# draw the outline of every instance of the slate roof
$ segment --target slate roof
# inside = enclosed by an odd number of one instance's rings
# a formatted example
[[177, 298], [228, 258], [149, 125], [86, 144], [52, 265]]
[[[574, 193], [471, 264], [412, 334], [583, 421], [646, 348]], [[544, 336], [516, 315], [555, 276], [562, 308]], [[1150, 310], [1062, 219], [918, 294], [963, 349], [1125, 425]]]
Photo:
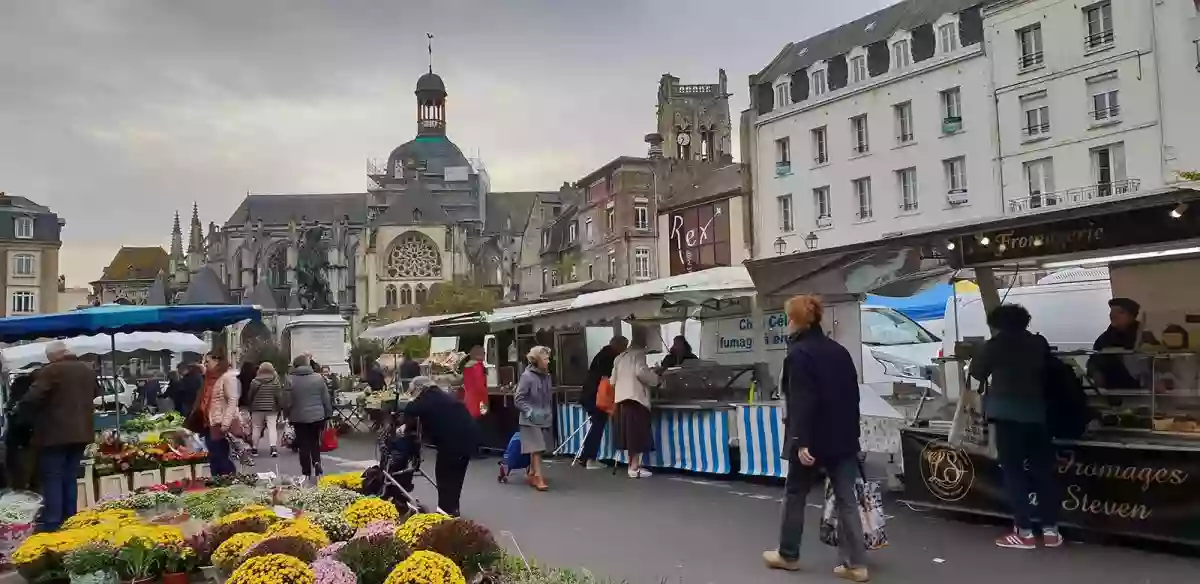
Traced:
[[[424, 161], [426, 174], [444, 175], [445, 167], [471, 167], [470, 163], [455, 144], [443, 135], [428, 135], [417, 137], [395, 148], [389, 156], [387, 168], [394, 169], [397, 161]], [[474, 173], [473, 167], [470, 172]]]
[[781, 75], [788, 74], [818, 62], [847, 53], [857, 47], [862, 47], [887, 39], [898, 30], [911, 30], [918, 26], [931, 23], [944, 14], [954, 14], [974, 6], [986, 3], [986, 0], [905, 0], [841, 26], [801, 41], [788, 44], [783, 50], [767, 67], [751, 78], [751, 84], [768, 82]]
[[[374, 221], [372, 225], [447, 225], [453, 222], [443, 207], [435, 201], [433, 194], [418, 180], [409, 183], [403, 191], [389, 192], [388, 208]], [[420, 210], [420, 219], [414, 219], [414, 210]]]
[[206, 266], [191, 275], [188, 287], [183, 295], [182, 304], [230, 304], [231, 300], [226, 288], [214, 270], [210, 266]]
[[446, 90], [444, 82], [440, 76], [430, 71], [419, 78], [415, 87], [415, 92], [431, 91], [445, 93]]
[[264, 310], [274, 310], [278, 309], [279, 305], [271, 288], [269, 285], [262, 284], [254, 287], [251, 293], [243, 302], [244, 305], [248, 305], [257, 306]]
[[25, 197], [13, 195], [4, 192], [0, 192], [0, 206], [8, 207], [36, 213], [47, 213], [51, 212], [49, 208], [39, 204]]
[[167, 276], [165, 272], [160, 272], [155, 278], [154, 282], [147, 293], [147, 305], [156, 306], [165, 306], [169, 304], [168, 297], [169, 285]]
[[[540, 197], [543, 201], [554, 200], [559, 200], [559, 192], [522, 191], [524, 192], [498, 192], [488, 193], [485, 200], [486, 214], [486, 223], [484, 227], [484, 235], [491, 235], [509, 233], [524, 233], [533, 209]], [[508, 220], [511, 220], [511, 227], [507, 228]]]
[[226, 227], [252, 224], [260, 219], [266, 224], [285, 224], [293, 219], [298, 222], [305, 216], [310, 221], [319, 219], [328, 220], [339, 219], [349, 214], [350, 221], [356, 223], [365, 223], [367, 215], [367, 193], [347, 193], [345, 194], [282, 194], [264, 195], [260, 194], [248, 195], [225, 223]]
[[110, 263], [103, 271], [99, 281], [148, 280], [155, 278], [159, 273], [167, 269], [169, 265], [169, 257], [166, 251], [159, 247], [142, 247], [124, 246], [119, 250]]

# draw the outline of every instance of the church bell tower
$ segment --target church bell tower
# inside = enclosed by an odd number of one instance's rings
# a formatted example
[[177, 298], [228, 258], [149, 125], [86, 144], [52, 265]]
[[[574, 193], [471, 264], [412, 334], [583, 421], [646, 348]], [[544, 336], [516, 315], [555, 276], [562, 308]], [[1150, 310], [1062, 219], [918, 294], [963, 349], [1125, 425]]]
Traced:
[[679, 78], [664, 73], [660, 81], [658, 96], [658, 133], [662, 138], [662, 150], [664, 158], [686, 160], [731, 161], [731, 123], [726, 73], [721, 68], [716, 84], [680, 84]]

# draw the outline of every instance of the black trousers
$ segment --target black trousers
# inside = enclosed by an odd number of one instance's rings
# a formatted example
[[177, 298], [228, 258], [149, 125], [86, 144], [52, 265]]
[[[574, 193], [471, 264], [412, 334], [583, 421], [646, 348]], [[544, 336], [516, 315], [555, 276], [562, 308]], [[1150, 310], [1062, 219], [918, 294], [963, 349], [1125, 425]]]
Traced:
[[325, 426], [325, 420], [307, 423], [292, 423], [295, 430], [295, 445], [299, 454], [299, 458], [302, 474], [307, 477], [313, 476], [314, 472], [318, 475], [322, 474], [320, 455], [320, 435]]
[[457, 518], [460, 512], [460, 498], [471, 456], [469, 453], [458, 454], [438, 451], [435, 463], [435, 479], [437, 483], [438, 497], [438, 507], [443, 511]]
[[610, 415], [593, 405], [585, 405], [585, 410], [589, 415], [591, 425], [584, 439], [582, 450], [579, 456], [580, 462], [592, 461], [596, 460], [605, 428]]
[[[1020, 530], [1032, 529], [1035, 518], [1042, 528], [1057, 528], [1062, 497], [1057, 481], [1055, 450], [1049, 430], [1045, 425], [1004, 421], [995, 421], [997, 454], [1015, 525]], [[1036, 497], [1036, 506], [1029, 496], [1032, 492]]]

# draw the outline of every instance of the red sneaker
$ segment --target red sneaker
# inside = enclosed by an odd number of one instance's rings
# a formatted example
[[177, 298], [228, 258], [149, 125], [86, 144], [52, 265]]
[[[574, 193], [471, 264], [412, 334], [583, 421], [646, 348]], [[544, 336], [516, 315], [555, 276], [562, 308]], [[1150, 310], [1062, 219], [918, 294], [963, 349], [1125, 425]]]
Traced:
[[1020, 549], [1031, 550], [1036, 549], [1036, 541], [1032, 534], [1025, 536], [1015, 530], [1007, 534], [997, 538], [995, 542], [998, 547], [1013, 549]]
[[1061, 547], [1064, 542], [1062, 535], [1057, 529], [1048, 529], [1043, 530], [1042, 537], [1043, 546], [1050, 548], [1054, 548]]

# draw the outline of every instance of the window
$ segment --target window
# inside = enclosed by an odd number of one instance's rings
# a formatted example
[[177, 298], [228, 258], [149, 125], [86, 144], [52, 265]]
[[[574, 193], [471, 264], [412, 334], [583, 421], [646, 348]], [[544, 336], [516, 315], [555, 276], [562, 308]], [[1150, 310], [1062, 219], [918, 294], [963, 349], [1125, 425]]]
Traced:
[[610, 283], [615, 283], [617, 280], [617, 260], [614, 251], [610, 251], [608, 261], [609, 266], [609, 270], [608, 279]]
[[606, 211], [606, 219], [607, 229], [610, 234], [615, 232], [615, 208], [610, 207]]
[[558, 287], [560, 284], [560, 282], [558, 270], [551, 270], [550, 276], [551, 278], [551, 287]]
[[571, 265], [569, 275], [570, 281], [574, 282], [577, 281], [577, 268], [575, 265]]
[[949, 53], [958, 49], [957, 23], [951, 22], [938, 27], [938, 47], [940, 53]]
[[1036, 67], [1040, 65], [1044, 62], [1044, 58], [1042, 40], [1042, 32], [1040, 24], [1036, 24], [1017, 31], [1020, 51], [1019, 69], [1024, 70]]
[[863, 154], [869, 152], [869, 141], [867, 119], [866, 113], [855, 117], [851, 118], [852, 141], [854, 154]]
[[1045, 158], [1024, 163], [1024, 170], [1028, 189], [1030, 208], [1038, 208], [1045, 204], [1053, 204], [1057, 201], [1047, 198], [1043, 196], [1054, 192], [1054, 183], [1052, 158]]
[[900, 40], [892, 45], [892, 61], [893, 69], [898, 70], [906, 68], [911, 65], [911, 57], [909, 40]]
[[817, 227], [827, 227], [832, 225], [831, 210], [829, 192], [829, 187], [826, 186], [813, 189], [813, 201]]
[[1092, 99], [1092, 116], [1095, 121], [1100, 122], [1114, 120], [1120, 117], [1120, 108], [1118, 96], [1119, 90], [1113, 89], [1111, 90], [1093, 94]]
[[549, 248], [550, 244], [550, 232], [547, 230], [542, 230], [542, 248], [545, 249]]
[[815, 164], [824, 164], [828, 163], [827, 141], [827, 130], [825, 126], [811, 130], [813, 144], [814, 160]]
[[790, 138], [784, 138], [775, 140], [776, 161], [776, 176], [783, 176], [791, 173], [790, 162]]
[[794, 231], [794, 227], [792, 207], [792, 195], [788, 194], [777, 197], [777, 210], [779, 214], [779, 228], [781, 232], [788, 233]]
[[941, 92], [941, 100], [943, 113], [942, 128], [944, 134], [952, 134], [961, 131], [962, 127], [962, 115], [961, 94], [959, 88], [953, 88]]
[[1095, 49], [1107, 47], [1114, 42], [1114, 34], [1111, 3], [1106, 1], [1089, 6], [1084, 9], [1088, 35], [1085, 40], [1086, 49]]
[[409, 285], [405, 284], [401, 286], [399, 297], [400, 299], [399, 301], [400, 305], [413, 305], [413, 290]]
[[650, 266], [650, 252], [649, 248], [643, 247], [637, 247], [634, 252], [634, 279], [645, 280], [650, 279], [651, 275]]
[[896, 171], [898, 183], [901, 194], [900, 208], [902, 212], [914, 212], [918, 210], [918, 192], [916, 170], [915, 168], [909, 168]]
[[[659, 276], [672, 276], [720, 266], [731, 266], [731, 244], [729, 200], [721, 200], [671, 212], [666, 220], [670, 227], [666, 244], [667, 271]], [[772, 211], [768, 208], [762, 213], [762, 217], [772, 217]]]
[[965, 157], [957, 157], [950, 159], [944, 160], [943, 165], [945, 170], [947, 189], [947, 193], [962, 193], [967, 191], [967, 180], [965, 162]]
[[592, 218], [588, 217], [585, 221], [585, 236], [588, 241], [591, 242], [593, 238], [592, 222]]
[[17, 254], [13, 256], [14, 265], [13, 270], [14, 275], [21, 276], [35, 276], [35, 257], [31, 254]]
[[897, 130], [897, 141], [901, 144], [909, 143], [914, 140], [912, 113], [912, 106], [910, 101], [893, 106]]
[[553, 217], [557, 217], [560, 215], [561, 211], [561, 206], [555, 205], [551, 207], [552, 215]]
[[1126, 174], [1123, 144], [1119, 143], [1090, 150], [1091, 154], [1094, 181], [1099, 187], [1098, 195], [1102, 197], [1114, 194], [1124, 194], [1128, 192], [1126, 184]]
[[850, 64], [851, 81], [854, 83], [860, 83], [866, 81], [868, 78], [868, 73], [866, 65], [866, 56], [856, 56], [851, 59]]
[[1036, 98], [1022, 100], [1022, 105], [1025, 117], [1024, 122], [1023, 134], [1028, 137], [1036, 137], [1043, 136], [1049, 133], [1050, 129], [1050, 124], [1049, 107], [1045, 103], [1044, 93]]
[[812, 73], [811, 80], [811, 88], [814, 96], [819, 96], [825, 94], [828, 90], [825, 70], [817, 70]]
[[385, 287], [385, 306], [390, 308], [397, 306], [398, 292], [395, 285], [390, 284]]
[[858, 209], [857, 216], [860, 220], [867, 220], [871, 218], [873, 214], [872, 208], [871, 179], [868, 177], [852, 180], [852, 185], [855, 196]]
[[32, 218], [28, 217], [17, 217], [15, 221], [14, 229], [16, 238], [23, 239], [29, 239], [33, 238], [33, 232], [34, 222]]
[[589, 263], [587, 266], [587, 276], [589, 281], [593, 280], [594, 278], [594, 264]]
[[542, 274], [542, 288], [543, 292], [547, 291], [550, 287], [549, 272], [547, 269], [543, 269]]
[[34, 313], [36, 310], [35, 296], [33, 292], [25, 291], [20, 291], [12, 293], [11, 304], [11, 314]]
[[785, 81], [775, 85], [775, 104], [777, 108], [786, 106], [791, 103], [790, 86], [790, 81]]
[[913, 345], [940, 342], [938, 338], [934, 336], [917, 323], [900, 313], [890, 308], [863, 308], [861, 312], [861, 343], [870, 346], [888, 346]]
[[568, 239], [570, 243], [574, 243], [577, 238], [577, 225], [574, 221], [568, 225]]
[[648, 205], [635, 205], [635, 228], [639, 230], [649, 230], [649, 220]]

